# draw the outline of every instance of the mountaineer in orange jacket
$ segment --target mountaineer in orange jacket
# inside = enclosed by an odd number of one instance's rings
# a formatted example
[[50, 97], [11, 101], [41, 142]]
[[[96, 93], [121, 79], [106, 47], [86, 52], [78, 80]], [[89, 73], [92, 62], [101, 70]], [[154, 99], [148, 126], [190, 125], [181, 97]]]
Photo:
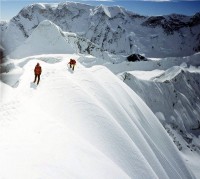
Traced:
[[74, 68], [76, 64], [76, 60], [72, 59], [71, 58], [69, 63], [68, 64], [70, 65], [70, 69], [71, 67], [74, 72]]
[[[39, 63], [37, 63], [37, 65], [35, 66], [34, 73], [35, 73], [35, 80], [34, 80], [34, 84], [36, 81], [37, 80], [37, 86], [39, 84], [39, 81], [40, 81], [40, 76], [42, 72], [42, 69]], [[37, 79], [38, 79], [38, 80]]]

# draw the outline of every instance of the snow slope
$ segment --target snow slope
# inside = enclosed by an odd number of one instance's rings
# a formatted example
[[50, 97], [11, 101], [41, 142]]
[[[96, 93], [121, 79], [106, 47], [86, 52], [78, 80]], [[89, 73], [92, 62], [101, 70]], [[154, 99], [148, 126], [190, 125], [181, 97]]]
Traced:
[[28, 39], [22, 44], [13, 52], [8, 56], [11, 58], [22, 58], [28, 56], [43, 54], [51, 54], [56, 53], [60, 54], [73, 53], [75, 52], [75, 49], [74, 49], [66, 38], [64, 38], [64, 35], [58, 26], [47, 20], [43, 20], [38, 26], [32, 33]]
[[153, 111], [154, 113], [158, 112], [162, 113], [166, 122], [171, 124], [178, 125], [180, 130], [185, 131], [192, 132], [191, 129], [198, 125], [200, 114], [200, 106], [199, 99], [200, 95], [199, 90], [200, 88], [199, 73], [190, 73], [187, 68], [183, 68], [178, 66], [174, 66], [161, 74], [155, 77], [153, 77], [149, 80], [141, 80], [134, 76], [134, 72], [123, 74], [123, 76], [126, 75], [126, 77], [123, 77], [125, 83], [129, 85], [136, 93], [140, 95], [147, 104]]
[[193, 160], [194, 156], [198, 159], [200, 158], [200, 137], [199, 139], [200, 131], [200, 95], [199, 91], [200, 87], [200, 69], [196, 67], [189, 67], [185, 64], [184, 66], [174, 66], [166, 70], [140, 71], [129, 71], [119, 74], [119, 77], [141, 97], [154, 113], [158, 118], [170, 136], [173, 140], [177, 147], [182, 153], [186, 159], [186, 163], [189, 163], [196, 174], [197, 178], [200, 176], [198, 166], [197, 160]]
[[[67, 68], [67, 59], [78, 56], [66, 55], [59, 56], [43, 57], [38, 56], [27, 59], [15, 60], [15, 66], [22, 68], [23, 74], [20, 76], [17, 87], [12, 89], [16, 92], [11, 100], [2, 100], [0, 108], [0, 164], [1, 170], [0, 177], [8, 179], [11, 178], [19, 179], [32, 178], [57, 178], [61, 179], [68, 178], [136, 178], [144, 179], [149, 178], [185, 179], [194, 178], [187, 169], [176, 148], [164, 129], [156, 117], [138, 95], [106, 68], [102, 66], [95, 66], [91, 68], [85, 68], [78, 62], [74, 73]], [[32, 85], [34, 65], [39, 61], [43, 69], [40, 86]]]
[[110, 59], [118, 59], [122, 58], [115, 55], [107, 53], [109, 52], [104, 51], [96, 45], [90, 41], [77, 35], [74, 33], [64, 32], [55, 24], [48, 20], [44, 20], [37, 26], [29, 37], [12, 52], [8, 55], [7, 54], [7, 58], [17, 58], [17, 59], [26, 57], [34, 55], [47, 54], [71, 54], [76, 53], [89, 54], [97, 57], [99, 61], [106, 61], [110, 61]]

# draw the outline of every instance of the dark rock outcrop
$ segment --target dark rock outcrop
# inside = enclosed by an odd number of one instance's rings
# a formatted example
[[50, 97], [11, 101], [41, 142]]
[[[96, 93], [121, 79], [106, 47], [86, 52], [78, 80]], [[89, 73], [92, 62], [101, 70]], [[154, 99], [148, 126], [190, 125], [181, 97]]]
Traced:
[[0, 47], [0, 64], [3, 63], [4, 53], [4, 49], [1, 45]]
[[139, 61], [147, 61], [148, 59], [143, 56], [139, 54], [133, 54], [129, 56], [128, 55], [127, 60], [132, 62]]

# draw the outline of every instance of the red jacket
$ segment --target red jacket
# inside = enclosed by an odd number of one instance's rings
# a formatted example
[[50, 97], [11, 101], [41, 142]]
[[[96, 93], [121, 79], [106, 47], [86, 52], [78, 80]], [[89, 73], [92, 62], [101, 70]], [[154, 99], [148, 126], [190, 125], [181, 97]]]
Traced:
[[38, 63], [35, 67], [34, 71], [36, 75], [40, 75], [42, 71], [41, 67]]
[[76, 60], [72, 59], [71, 58], [69, 64], [71, 65], [75, 65], [76, 64]]

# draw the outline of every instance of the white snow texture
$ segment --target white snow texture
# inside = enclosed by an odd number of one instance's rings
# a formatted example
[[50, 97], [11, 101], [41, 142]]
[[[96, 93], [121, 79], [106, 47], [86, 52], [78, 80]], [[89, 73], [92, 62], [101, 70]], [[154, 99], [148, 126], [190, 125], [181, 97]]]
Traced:
[[[160, 26], [153, 28], [146, 26], [142, 23], [152, 20], [127, 11], [120, 7], [107, 7], [103, 5], [96, 7], [76, 3], [44, 4], [40, 3], [26, 7], [8, 23], [1, 23], [1, 33], [2, 37], [0, 44], [4, 46], [7, 57], [1, 65], [0, 98], [0, 179], [65, 179], [69, 178], [92, 179], [191, 179], [200, 178], [198, 161], [200, 152], [199, 137], [200, 98], [199, 61], [200, 53], [193, 54], [195, 48], [187, 43], [197, 38], [199, 25], [191, 27], [190, 31], [184, 27], [179, 32], [173, 31], [174, 35], [166, 34]], [[151, 57], [163, 57], [161, 58], [148, 58], [148, 61], [128, 62], [125, 55], [138, 52]], [[41, 80], [38, 86], [34, 82], [34, 67], [38, 62], [42, 68]], [[71, 58], [76, 59], [77, 63], [74, 71], [70, 70], [68, 63]], [[173, 48], [171, 47], [172, 41], [176, 41]], [[191, 33], [195, 34], [190, 37]]]

